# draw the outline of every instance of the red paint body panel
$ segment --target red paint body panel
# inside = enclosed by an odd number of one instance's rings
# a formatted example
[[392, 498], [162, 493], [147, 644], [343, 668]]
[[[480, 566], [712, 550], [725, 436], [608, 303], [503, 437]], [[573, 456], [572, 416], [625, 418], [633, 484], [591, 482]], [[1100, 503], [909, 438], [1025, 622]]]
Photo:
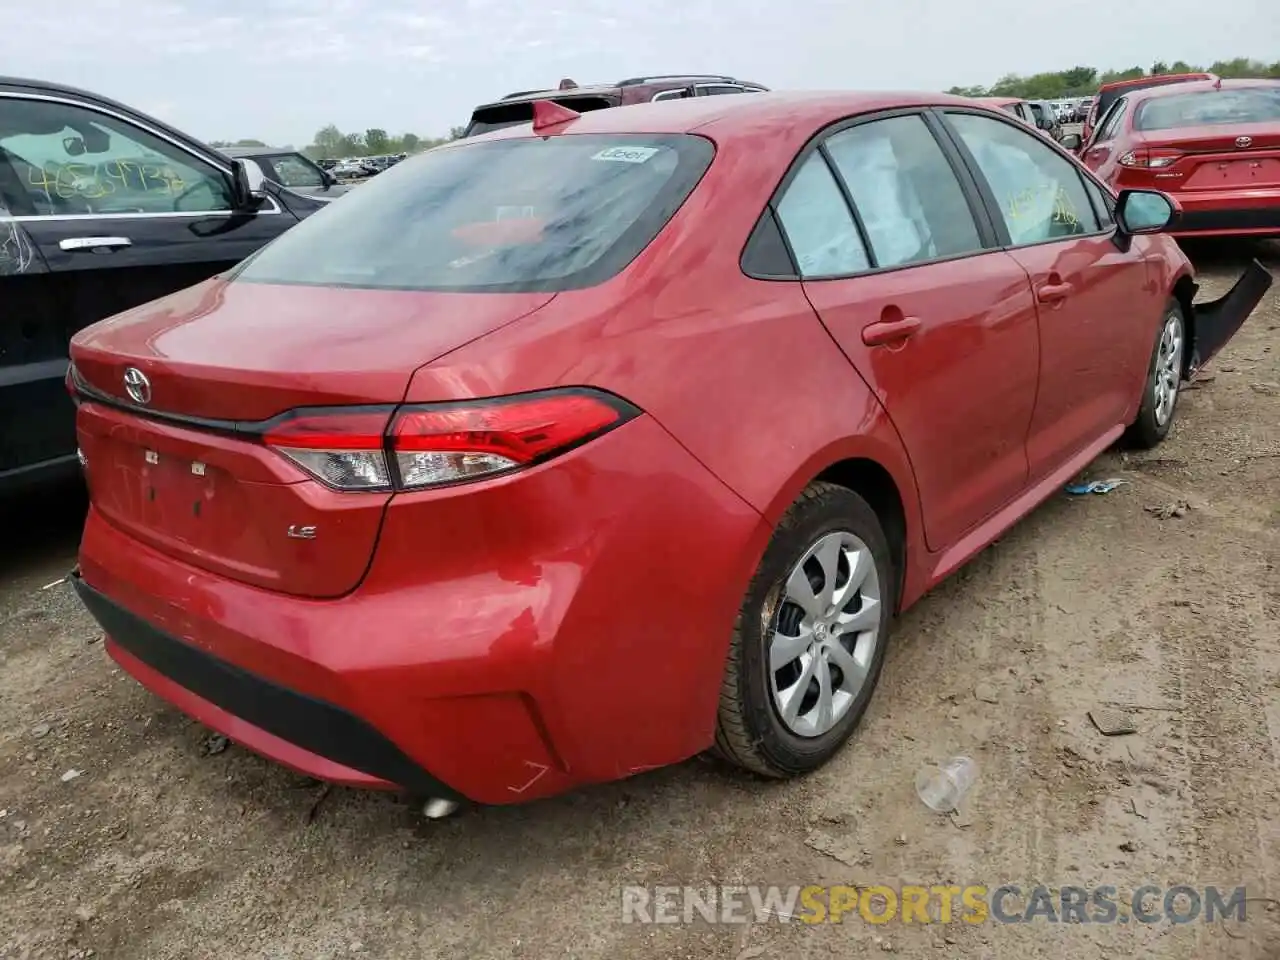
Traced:
[[[928, 544], [934, 551], [945, 547], [1016, 494], [1028, 478], [1025, 439], [1036, 398], [1040, 346], [1035, 306], [1026, 274], [1009, 254], [997, 253], [855, 279], [806, 282], [804, 288], [815, 309], [852, 364], [873, 387], [907, 449], [920, 498]], [[869, 324], [914, 317], [922, 322], [916, 333], [899, 344], [867, 347], [861, 333]], [[941, 437], [967, 436], [964, 444], [939, 442]]]
[[[712, 736], [720, 676], [740, 593], [770, 530], [757, 513], [730, 492], [650, 418], [639, 419], [600, 440], [522, 475], [478, 486], [396, 496], [369, 573], [354, 594], [333, 602], [289, 598], [182, 564], [122, 533], [93, 508], [82, 545], [82, 574], [86, 583], [161, 629], [236, 666], [360, 715], [445, 783], [480, 803], [510, 803], [675, 762], [704, 749]], [[247, 735], [224, 715], [180, 688], [160, 685], [130, 657], [116, 659], [164, 696], [234, 739]], [[315, 777], [330, 776], [326, 763], [251, 730], [247, 745]], [[548, 768], [534, 785], [522, 790], [540, 766]], [[640, 596], [643, 615], [624, 602]]]
[[125, 366], [137, 366], [151, 379], [151, 408], [197, 417], [250, 421], [266, 419], [294, 407], [399, 402], [412, 372], [420, 365], [539, 308], [554, 297], [546, 293], [476, 295], [385, 290], [361, 290], [228, 282], [216, 277], [194, 287], [88, 327], [73, 338], [73, 359], [84, 381], [99, 391], [127, 402], [122, 377]]
[[[552, 294], [450, 294], [270, 287], [214, 281], [84, 331], [71, 347], [79, 373], [100, 391], [120, 397], [122, 368], [135, 363], [155, 379], [155, 409], [228, 419], [264, 419], [301, 405], [450, 402], [571, 386], [606, 389], [644, 411], [633, 420], [542, 464], [483, 481], [411, 493], [345, 494], [321, 486], [267, 447], [189, 426], [163, 425], [101, 402], [83, 402], [79, 423], [93, 501], [80, 556], [84, 583], [155, 628], [246, 672], [359, 717], [444, 784], [482, 803], [512, 803], [674, 762], [711, 745], [728, 641], [743, 597], [778, 519], [812, 479], [845, 460], [869, 460], [891, 477], [905, 512], [903, 608], [1006, 529], [1115, 438], [1136, 407], [1162, 304], [1188, 263], [1168, 237], [1136, 238], [1127, 252], [1108, 235], [828, 281], [764, 281], [745, 277], [738, 259], [756, 220], [799, 150], [823, 126], [866, 111], [929, 103], [973, 107], [971, 100], [941, 96], [752, 94], [587, 112], [554, 134], [694, 131], [716, 143], [717, 156], [696, 189], [656, 238], [612, 280]], [[248, 747], [316, 777], [369, 787], [391, 784], [293, 745], [190, 693], [112, 642], [111, 655], [158, 694]], [[207, 464], [203, 480], [148, 472], [135, 455], [146, 449]], [[913, 336], [868, 346], [863, 330], [884, 321]], [[183, 512], [209, 487], [216, 523], [204, 526]], [[1072, 290], [1059, 306], [1038, 302], [1037, 287], [1060, 280]], [[290, 525], [317, 525], [317, 540], [288, 540]], [[506, 129], [479, 139], [530, 135]]]

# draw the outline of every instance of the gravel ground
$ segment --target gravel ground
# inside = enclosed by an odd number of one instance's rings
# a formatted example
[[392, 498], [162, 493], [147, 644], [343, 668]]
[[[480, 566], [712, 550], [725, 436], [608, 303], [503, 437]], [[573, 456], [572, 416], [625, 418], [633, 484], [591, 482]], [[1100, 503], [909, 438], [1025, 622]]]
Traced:
[[[622, 884], [849, 883], [1113, 884], [1247, 885], [1250, 897], [1280, 896], [1280, 821], [1276, 821], [1280, 705], [1280, 286], [1184, 397], [1174, 435], [1157, 453], [1103, 456], [1089, 473], [1131, 481], [1105, 496], [1055, 497], [900, 621], [879, 691], [855, 743], [822, 772], [796, 784], [758, 784], [703, 760], [526, 807], [485, 810], [430, 824], [392, 797], [323, 788], [217, 739], [146, 693], [105, 658], [96, 628], [65, 584], [49, 586], [72, 565], [84, 498], [73, 487], [2, 507], [0, 571], [0, 957], [219, 958], [454, 957], [481, 958], [805, 958], [890, 952], [909, 957], [1280, 957], [1280, 908], [1250, 899], [1245, 924], [1003, 925], [869, 923], [645, 926], [621, 923]], [[977, 758], [980, 781], [964, 818], [934, 816], [914, 798], [913, 777], [922, 761], [959, 752]], [[1209, 295], [1220, 293], [1255, 253], [1280, 272], [1280, 246], [1226, 246], [1195, 250]], [[1104, 739], [1086, 718], [1104, 700], [1135, 706], [1136, 734]]]

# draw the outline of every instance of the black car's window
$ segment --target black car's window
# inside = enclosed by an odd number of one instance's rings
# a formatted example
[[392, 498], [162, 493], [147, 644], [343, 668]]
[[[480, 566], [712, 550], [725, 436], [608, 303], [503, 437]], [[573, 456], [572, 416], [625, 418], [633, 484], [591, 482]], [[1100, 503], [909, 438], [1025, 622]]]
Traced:
[[745, 92], [744, 88], [740, 85], [722, 84], [708, 84], [704, 85], [699, 85], [697, 89], [700, 95], [718, 95], [739, 94]]
[[1076, 167], [1052, 148], [1038, 135], [993, 118], [971, 114], [949, 113], [948, 120], [972, 155], [996, 200], [1000, 215], [1015, 246], [1098, 232], [1099, 227]]
[[824, 143], [855, 204], [880, 268], [964, 254], [982, 249], [982, 242], [961, 186], [947, 158], [920, 116], [904, 116], [857, 125], [830, 136]]
[[288, 187], [323, 187], [325, 180], [319, 168], [304, 157], [295, 153], [288, 153], [256, 157], [260, 164], [268, 165], [268, 169], [264, 172], [274, 180]]
[[802, 277], [808, 279], [848, 275], [869, 269], [870, 263], [852, 214], [826, 161], [820, 152], [811, 152], [796, 172], [777, 206], [778, 217]]
[[13, 173], [0, 180], [3, 199], [12, 212], [29, 215], [85, 216], [128, 213], [135, 214], [222, 212], [233, 207], [229, 181], [218, 169], [170, 142], [115, 117], [65, 102], [0, 97], [0, 164], [6, 164]]
[[1108, 142], [1114, 138], [1118, 132], [1121, 121], [1127, 111], [1129, 101], [1124, 97], [1115, 102], [1101, 123], [1093, 142], [1100, 143]]
[[688, 93], [687, 88], [680, 88], [661, 91], [652, 97], [652, 101], [656, 102], [668, 100], [684, 99], [688, 97]]
[[307, 218], [249, 260], [236, 276], [243, 281], [347, 287], [460, 291], [555, 291], [598, 283], [619, 271], [649, 244], [691, 192], [715, 155], [711, 141], [692, 135], [627, 135], [577, 135], [470, 142], [435, 150], [392, 167], [338, 202]]
[[1150, 99], [1140, 104], [1135, 113], [1134, 126], [1136, 130], [1147, 131], [1171, 129], [1183, 127], [1280, 122], [1280, 84], [1275, 85], [1217, 90], [1209, 90]]

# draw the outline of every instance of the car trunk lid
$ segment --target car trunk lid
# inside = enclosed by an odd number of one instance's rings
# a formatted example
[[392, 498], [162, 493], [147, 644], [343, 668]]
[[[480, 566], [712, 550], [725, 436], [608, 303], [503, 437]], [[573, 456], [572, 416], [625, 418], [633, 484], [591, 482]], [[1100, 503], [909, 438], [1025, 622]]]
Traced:
[[[80, 398], [77, 431], [93, 505], [106, 519], [149, 546], [205, 570], [268, 589], [309, 597], [336, 597], [356, 587], [372, 556], [389, 492], [341, 492], [324, 486], [262, 443], [263, 422], [297, 408], [352, 406], [389, 410], [400, 401], [414, 370], [459, 346], [539, 309], [554, 293], [477, 294], [338, 289], [214, 280], [87, 328], [72, 340], [73, 375]], [[124, 375], [132, 369], [146, 378], [146, 394], [130, 396]]]

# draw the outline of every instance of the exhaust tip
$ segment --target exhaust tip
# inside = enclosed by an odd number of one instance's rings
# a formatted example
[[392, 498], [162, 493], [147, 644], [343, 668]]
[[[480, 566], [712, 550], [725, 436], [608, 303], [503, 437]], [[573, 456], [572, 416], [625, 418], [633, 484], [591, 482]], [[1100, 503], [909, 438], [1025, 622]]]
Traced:
[[424, 817], [434, 820], [443, 819], [455, 813], [460, 805], [455, 801], [442, 798], [431, 798], [424, 802], [421, 809]]

